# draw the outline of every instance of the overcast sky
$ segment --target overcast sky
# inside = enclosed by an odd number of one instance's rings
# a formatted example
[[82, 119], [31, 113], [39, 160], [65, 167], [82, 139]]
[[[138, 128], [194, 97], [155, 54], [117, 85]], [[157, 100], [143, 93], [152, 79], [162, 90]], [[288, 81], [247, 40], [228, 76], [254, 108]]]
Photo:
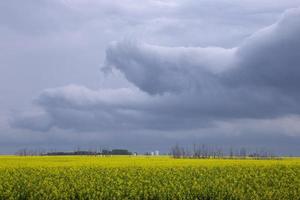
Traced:
[[140, 152], [157, 150], [168, 151], [171, 145], [178, 143], [184, 145], [197, 143], [224, 146], [245, 146], [251, 148], [263, 147], [278, 153], [300, 155], [300, 0], [110, 0], [10, 0], [0, 2], [0, 153], [12, 153], [22, 148], [34, 149], [38, 148], [62, 150], [72, 150], [78, 147], [121, 147]]

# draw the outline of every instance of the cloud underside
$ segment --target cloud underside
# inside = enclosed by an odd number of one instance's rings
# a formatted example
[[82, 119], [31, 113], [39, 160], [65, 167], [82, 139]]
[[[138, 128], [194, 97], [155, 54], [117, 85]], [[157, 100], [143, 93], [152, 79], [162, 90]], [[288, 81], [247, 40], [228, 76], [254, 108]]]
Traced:
[[131, 85], [125, 88], [92, 90], [83, 86], [73, 85], [58, 88], [46, 89], [36, 98], [35, 103], [41, 108], [39, 112], [14, 116], [11, 122], [11, 126], [41, 131], [47, 131], [53, 128], [68, 129], [78, 131], [119, 131], [156, 130], [168, 131], [175, 130], [189, 130], [216, 126], [217, 122], [247, 119], [261, 120], [272, 119], [293, 115], [298, 115], [300, 111], [298, 86], [300, 85], [300, 9], [292, 9], [285, 12], [276, 23], [257, 32], [244, 40], [239, 46], [229, 49], [218, 47], [164, 47], [147, 44], [137, 41], [128, 41], [114, 42], [107, 48], [105, 66], [102, 73], [121, 72]]

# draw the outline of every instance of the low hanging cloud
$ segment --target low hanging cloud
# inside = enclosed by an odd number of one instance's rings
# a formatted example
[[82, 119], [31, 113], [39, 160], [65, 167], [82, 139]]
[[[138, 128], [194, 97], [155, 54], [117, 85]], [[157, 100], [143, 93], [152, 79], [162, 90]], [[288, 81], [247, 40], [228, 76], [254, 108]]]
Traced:
[[212, 84], [216, 81], [216, 75], [233, 67], [235, 58], [236, 49], [226, 49], [217, 47], [197, 48], [173, 47], [163, 47], [135, 42], [126, 41], [124, 42], [114, 43], [106, 50], [106, 59], [108, 67], [103, 69], [106, 70], [110, 67], [116, 68], [125, 74], [125, 77], [137, 87], [151, 95], [158, 94], [162, 94], [166, 92], [173, 93], [181, 93], [187, 90], [192, 90], [200, 87], [204, 88]]
[[[107, 50], [107, 61], [109, 65], [118, 69], [123, 72], [128, 80], [144, 91], [150, 94], [160, 94], [166, 92], [173, 92], [201, 88], [205, 88], [210, 85], [229, 83], [233, 85], [268, 86], [276, 88], [285, 87], [291, 89], [299, 79], [299, 55], [300, 41], [298, 36], [300, 31], [300, 9], [293, 9], [286, 11], [278, 22], [255, 33], [249, 37], [239, 46], [232, 49], [226, 49], [218, 47], [196, 48], [181, 47], [177, 48], [156, 46], [138, 43], [122, 42], [112, 44]], [[230, 84], [225, 85], [227, 88]]]
[[[257, 32], [245, 39], [243, 43], [234, 48], [228, 49], [220, 47], [167, 47], [157, 46], [135, 41], [125, 41], [112, 43], [106, 50], [106, 59], [103, 71], [110, 71], [119, 70], [133, 86], [128, 88], [92, 90], [82, 86], [73, 85], [59, 88], [48, 89], [44, 91], [36, 98], [35, 102], [43, 111], [39, 115], [29, 116], [24, 115], [14, 117], [11, 124], [15, 127], [37, 130], [48, 130], [52, 128], [69, 129], [77, 131], [156, 130], [186, 130], [213, 126], [219, 121], [250, 119], [268, 119], [300, 114], [299, 95], [297, 88], [300, 83], [300, 9], [292, 9], [285, 12], [276, 23]], [[39, 126], [34, 125], [39, 122]]]

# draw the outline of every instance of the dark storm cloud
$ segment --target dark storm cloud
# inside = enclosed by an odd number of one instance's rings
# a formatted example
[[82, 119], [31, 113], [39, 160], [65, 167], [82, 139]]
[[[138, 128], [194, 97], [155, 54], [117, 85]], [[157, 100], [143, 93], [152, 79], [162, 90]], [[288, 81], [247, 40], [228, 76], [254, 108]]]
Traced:
[[300, 41], [299, 37], [300, 29], [300, 9], [294, 9], [286, 12], [277, 23], [258, 32], [246, 40], [237, 51], [238, 61], [239, 68], [228, 72], [229, 79], [232, 79], [233, 84], [240, 85], [252, 85], [260, 87], [269, 87], [280, 90], [280, 92], [288, 94], [296, 98], [300, 77]]
[[[200, 128], [213, 127], [217, 121], [223, 121], [241, 119], [264, 119], [299, 114], [299, 100], [296, 86], [300, 84], [299, 78], [300, 56], [299, 57], [300, 43], [298, 35], [300, 35], [300, 9], [293, 9], [284, 13], [278, 22], [257, 32], [245, 39], [243, 43], [235, 48], [227, 49], [219, 47], [194, 48], [190, 47], [164, 47], [131, 41], [116, 42], [109, 46], [106, 52], [105, 71], [114, 70], [120, 70], [133, 86], [128, 88], [92, 90], [81, 86], [70, 86], [45, 90], [37, 99], [36, 103], [45, 111], [42, 117], [46, 130], [48, 126], [79, 131], [115, 131], [176, 130], [191, 130]], [[13, 124], [15, 127], [28, 128], [34, 130], [42, 130], [42, 126], [36, 127], [28, 120], [16, 117]]]
[[144, 91], [150, 94], [160, 94], [166, 92], [172, 92], [205, 88], [208, 86], [218, 84], [223, 81], [234, 84], [238, 86], [248, 84], [249, 86], [260, 85], [264, 87], [270, 86], [275, 88], [284, 87], [291, 88], [297, 85], [300, 76], [299, 69], [299, 58], [300, 41], [298, 36], [300, 31], [299, 9], [294, 9], [286, 12], [277, 23], [257, 32], [248, 38], [238, 47], [231, 49], [227, 49], [214, 47], [200, 48], [181, 48], [162, 47], [131, 42], [124, 42], [116, 43], [110, 46], [107, 51], [107, 63], [112, 66], [123, 72], [128, 80]]
[[167, 47], [162, 47], [132, 42], [122, 42], [113, 44], [107, 49], [106, 56], [107, 65], [112, 65], [123, 72], [127, 79], [142, 90], [150, 94], [162, 94], [165, 92], [181, 92], [188, 89], [191, 90], [200, 87], [205, 87], [214, 84], [215, 74], [225, 70], [233, 65], [235, 49], [226, 49], [214, 47], [203, 48]]
[[[122, 131], [152, 129], [161, 130], [190, 129], [192, 120], [200, 127], [200, 121], [193, 119], [184, 119], [179, 115], [181, 111], [175, 110], [170, 113], [165, 112], [170, 111], [176, 106], [176, 102], [172, 102], [173, 96], [165, 96], [163, 100], [161, 97], [151, 97], [145, 93], [135, 88], [106, 89], [92, 90], [81, 86], [71, 85], [65, 87], [45, 90], [36, 100], [36, 104], [43, 108], [46, 112], [39, 116], [50, 121], [43, 124], [48, 125], [44, 128], [47, 129], [49, 123], [54, 127], [65, 129], [69, 129], [77, 131]], [[39, 122], [33, 118], [19, 117], [17, 116], [11, 125], [21, 128], [28, 128], [34, 130], [41, 130], [42, 124], [38, 127], [34, 124]], [[171, 102], [171, 107], [166, 105], [167, 102]], [[186, 109], [187, 114], [190, 108]], [[181, 119], [181, 123], [177, 122]], [[24, 116], [28, 115], [25, 112]]]

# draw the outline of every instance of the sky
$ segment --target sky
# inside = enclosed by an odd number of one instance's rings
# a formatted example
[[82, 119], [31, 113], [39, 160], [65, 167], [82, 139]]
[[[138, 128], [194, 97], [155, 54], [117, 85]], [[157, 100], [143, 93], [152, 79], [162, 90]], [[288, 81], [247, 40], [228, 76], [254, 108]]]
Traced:
[[72, 150], [76, 148], [127, 148], [132, 151], [144, 152], [158, 150], [167, 153], [173, 144], [185, 145], [200, 144], [216, 145], [226, 147], [266, 148], [278, 154], [293, 155], [300, 155], [300, 0], [126, 0], [23, 0], [0, 1], [0, 154], [14, 153], [21, 148], [53, 150]]

